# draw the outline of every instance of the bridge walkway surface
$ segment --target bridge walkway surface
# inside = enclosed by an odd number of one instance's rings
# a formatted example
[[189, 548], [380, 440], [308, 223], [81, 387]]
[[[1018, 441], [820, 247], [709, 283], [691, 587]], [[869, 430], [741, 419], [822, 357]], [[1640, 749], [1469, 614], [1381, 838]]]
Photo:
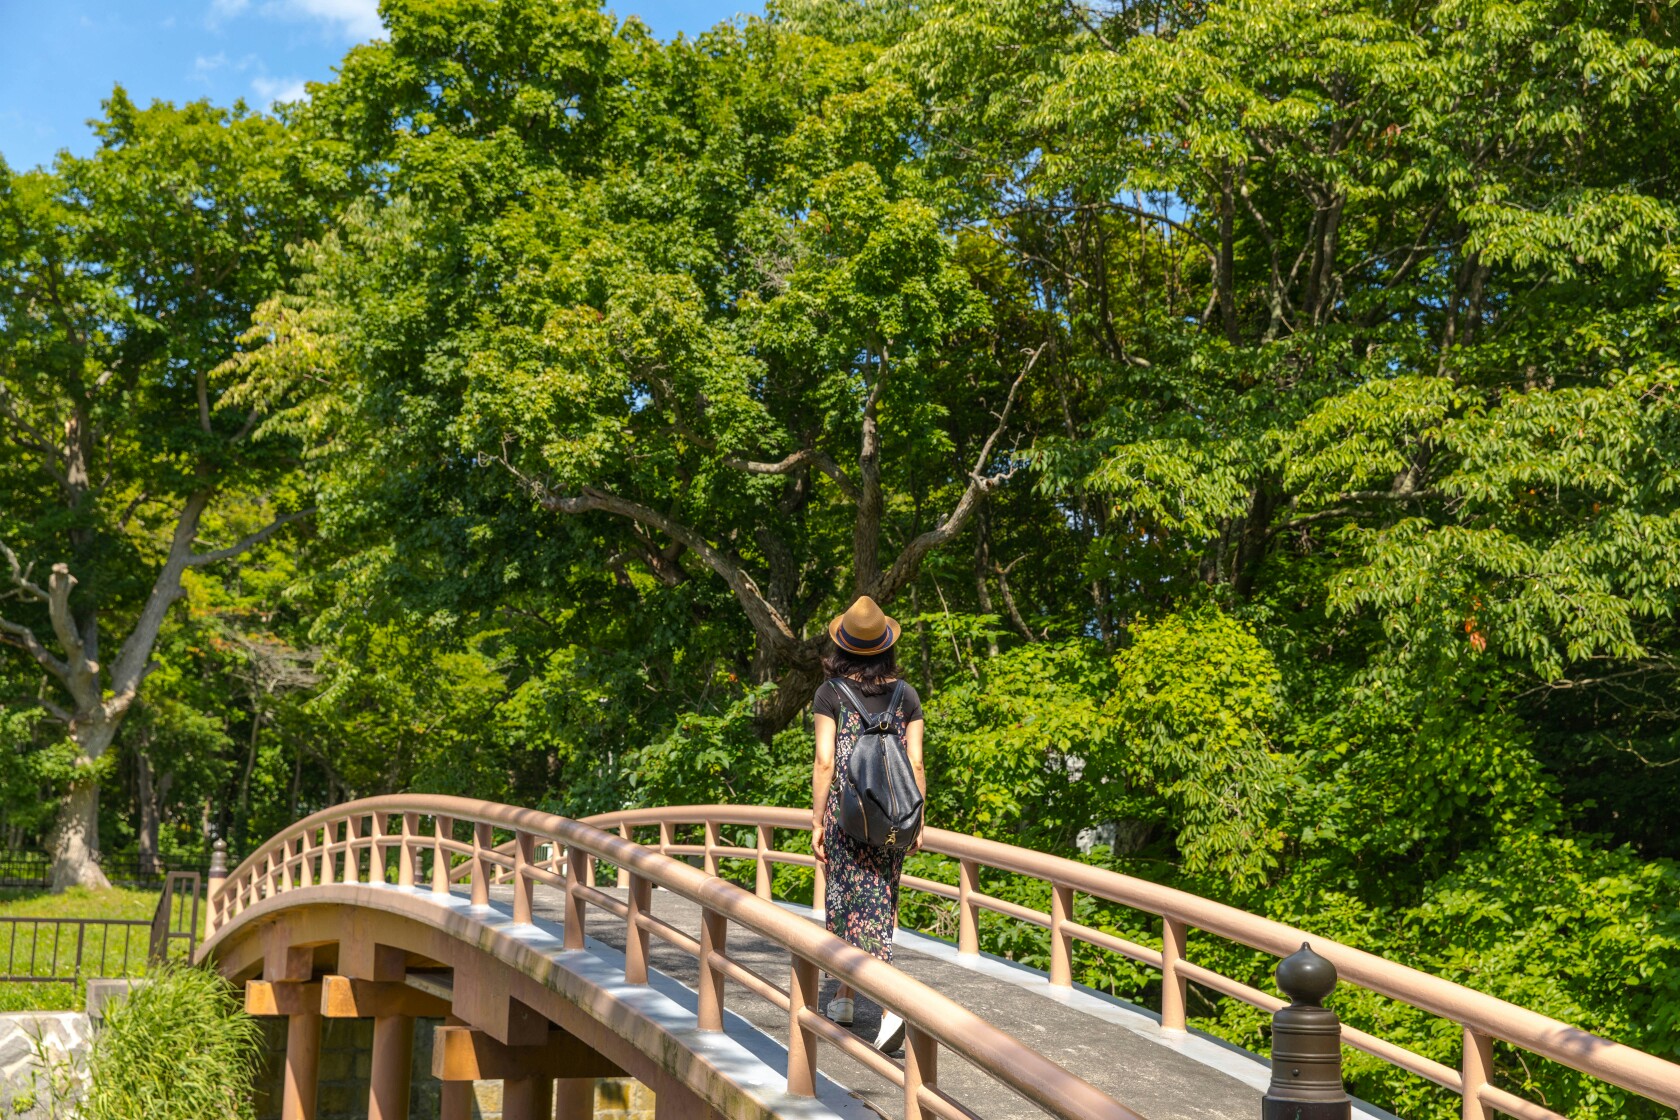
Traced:
[[[1194, 1032], [1182, 1038], [1165, 1037], [1153, 1013], [1087, 988], [1053, 989], [1045, 973], [987, 955], [961, 957], [950, 943], [899, 930], [893, 964], [1152, 1120], [1256, 1120], [1270, 1071], [1266, 1061], [1224, 1042]], [[1042, 1118], [1043, 1112], [952, 1054], [940, 1065], [940, 1084], [986, 1120]], [[903, 1116], [902, 1094], [844, 1054], [831, 1051], [824, 1057], [824, 1074], [883, 1117]], [[744, 931], [730, 931], [730, 955], [762, 976], [786, 975], [791, 959], [786, 950]], [[777, 1041], [786, 1034], [786, 1015], [731, 980], [726, 983], [726, 1007]], [[650, 947], [650, 966], [692, 990], [699, 984], [699, 969], [695, 957], [658, 939]], [[700, 907], [680, 896], [656, 889], [652, 894], [652, 916], [698, 938], [701, 922]], [[585, 921], [588, 937], [622, 952], [625, 946], [625, 924], [614, 915], [591, 908]], [[539, 886], [533, 904], [533, 913], [558, 923], [564, 918], [564, 892]], [[878, 1006], [859, 996], [852, 1033], [873, 1042], [881, 1019]], [[781, 902], [782, 907], [817, 923], [822, 917], [808, 907]], [[1366, 1105], [1355, 1105], [1355, 1116], [1381, 1120], [1390, 1114]], [[819, 1005], [825, 1009], [837, 985], [825, 977]], [[492, 888], [492, 899], [511, 898], [511, 892]]]

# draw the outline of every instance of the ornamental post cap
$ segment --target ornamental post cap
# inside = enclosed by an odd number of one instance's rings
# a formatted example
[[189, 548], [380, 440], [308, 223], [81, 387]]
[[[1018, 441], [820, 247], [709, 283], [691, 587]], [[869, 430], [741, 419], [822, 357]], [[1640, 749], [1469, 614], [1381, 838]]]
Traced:
[[1275, 972], [1279, 988], [1296, 1005], [1320, 1006], [1335, 988], [1338, 978], [1334, 964], [1311, 949], [1310, 944], [1303, 942], [1301, 949], [1280, 961]]

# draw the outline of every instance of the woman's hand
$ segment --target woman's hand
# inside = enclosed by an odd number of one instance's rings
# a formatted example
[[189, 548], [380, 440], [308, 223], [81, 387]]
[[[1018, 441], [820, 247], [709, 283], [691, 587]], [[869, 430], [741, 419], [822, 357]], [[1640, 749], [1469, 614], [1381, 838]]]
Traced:
[[820, 821], [815, 821], [812, 828], [812, 839], [813, 851], [818, 863], [826, 865], [825, 831]]

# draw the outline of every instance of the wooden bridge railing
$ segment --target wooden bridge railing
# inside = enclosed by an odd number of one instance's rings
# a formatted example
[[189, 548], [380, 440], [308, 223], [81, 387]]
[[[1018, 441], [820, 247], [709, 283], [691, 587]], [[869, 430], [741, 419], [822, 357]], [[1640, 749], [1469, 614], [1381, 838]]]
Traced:
[[[1310, 940], [1314, 950], [1334, 963], [1341, 979], [1458, 1024], [1463, 1038], [1461, 1064], [1456, 1069], [1344, 1024], [1341, 1041], [1461, 1095], [1465, 1120], [1490, 1120], [1492, 1109], [1522, 1120], [1568, 1120], [1566, 1116], [1493, 1085], [1492, 1043], [1498, 1040], [1671, 1107], [1680, 1107], [1680, 1066], [1507, 1002], [1374, 955], [1186, 892], [1058, 857], [930, 827], [922, 848], [958, 862], [956, 886], [907, 875], [902, 886], [957, 902], [960, 952], [978, 953], [978, 913], [984, 910], [1050, 930], [1050, 983], [1070, 986], [1072, 943], [1082, 942], [1162, 970], [1162, 1029], [1184, 1032], [1188, 983], [1193, 982], [1266, 1011], [1276, 1011], [1284, 1001], [1188, 960], [1187, 937], [1192, 927], [1282, 958]], [[778, 850], [776, 831], [810, 831], [807, 809], [715, 805], [653, 808], [597, 815], [586, 822], [631, 840], [637, 828], [658, 826], [659, 839], [649, 847], [667, 856], [701, 856], [706, 872], [716, 873], [719, 858], [756, 859], [756, 894], [769, 899], [774, 863], [816, 867], [818, 905], [823, 895], [822, 869], [810, 854]], [[1162, 924], [1162, 949], [1143, 946], [1074, 921], [1074, 900], [1078, 892], [1158, 916]], [[1029, 877], [1050, 885], [1052, 905], [1048, 914], [985, 894], [978, 887], [984, 867]], [[754, 847], [723, 844], [721, 831], [726, 825], [755, 828]], [[676, 828], [697, 825], [704, 828], [704, 844], [676, 843]]]
[[[594, 905], [625, 920], [625, 980], [638, 985], [648, 981], [650, 937], [657, 937], [697, 958], [700, 964], [696, 1025], [702, 1031], [722, 1031], [725, 980], [733, 981], [787, 1013], [788, 1093], [808, 1097], [816, 1095], [819, 1042], [826, 1042], [903, 1090], [906, 1120], [975, 1118], [974, 1113], [937, 1087], [938, 1052], [946, 1048], [1052, 1115], [1067, 1120], [1143, 1120], [1138, 1114], [934, 990], [768, 901], [769, 860], [810, 863], [811, 856], [772, 852], [768, 842], [781, 817], [766, 822], [757, 850], [713, 846], [715, 856], [744, 853], [762, 859], [757, 895], [715, 876], [715, 857], [704, 871], [658, 852], [590, 824], [528, 809], [444, 796], [401, 795], [366, 799], [314, 814], [269, 841], [223, 880], [213, 868], [206, 923], [206, 941], [258, 903], [296, 889], [343, 884], [387, 883], [446, 896], [460, 882], [474, 905], [487, 905], [492, 885], [512, 886], [512, 920], [530, 923], [538, 883], [565, 892], [564, 948], [583, 949], [585, 910]], [[904, 1061], [894, 1061], [818, 1013], [818, 982], [824, 971], [905, 1018], [907, 1029]], [[787, 988], [747, 968], [727, 953], [731, 926], [750, 931], [786, 949], [792, 958]], [[656, 885], [701, 907], [701, 937], [697, 940], [653, 916], [649, 896]], [[597, 861], [617, 867], [628, 897], [622, 900], [594, 887]]]

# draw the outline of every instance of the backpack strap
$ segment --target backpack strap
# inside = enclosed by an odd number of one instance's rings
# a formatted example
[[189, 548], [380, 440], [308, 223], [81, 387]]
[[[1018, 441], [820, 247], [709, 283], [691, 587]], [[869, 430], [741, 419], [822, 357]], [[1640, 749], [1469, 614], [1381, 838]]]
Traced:
[[845, 679], [837, 677], [832, 678], [833, 682], [858, 713], [866, 725], [872, 727], [878, 726], [879, 721], [883, 718], [896, 722], [896, 713], [904, 685], [903, 678], [897, 680], [886, 711], [879, 714], [871, 713], [864, 705]]

